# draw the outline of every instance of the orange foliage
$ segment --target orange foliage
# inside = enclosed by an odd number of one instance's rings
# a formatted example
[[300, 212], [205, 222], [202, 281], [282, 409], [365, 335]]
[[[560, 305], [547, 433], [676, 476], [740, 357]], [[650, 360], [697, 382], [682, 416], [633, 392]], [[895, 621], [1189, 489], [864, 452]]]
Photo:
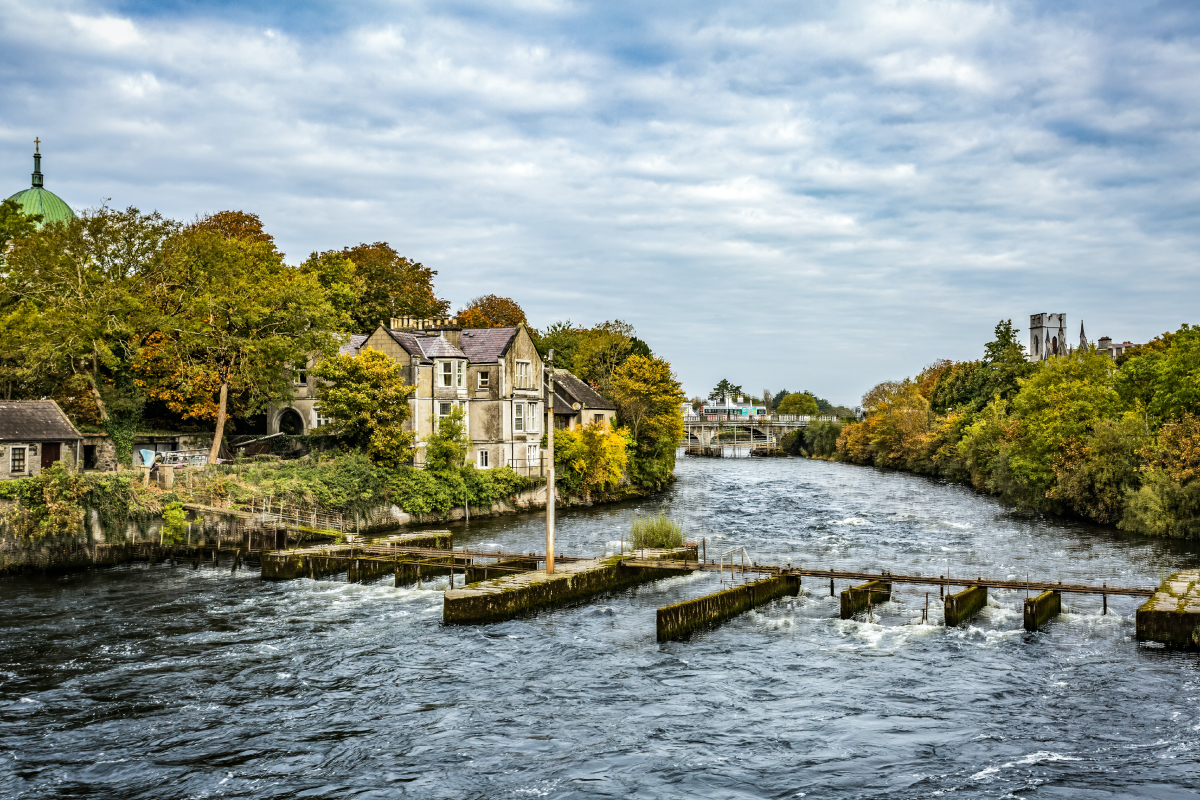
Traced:
[[458, 312], [457, 318], [460, 325], [467, 328], [510, 327], [527, 322], [526, 316], [520, 306], [512, 299], [490, 294], [472, 299], [467, 308]]
[[217, 418], [220, 381], [216, 373], [199, 365], [186, 363], [179, 359], [171, 343], [162, 332], [154, 332], [147, 339], [134, 365], [136, 384], [147, 392], [148, 397], [154, 400], [164, 402], [171, 411], [180, 415], [182, 419], [192, 419], [214, 423]]

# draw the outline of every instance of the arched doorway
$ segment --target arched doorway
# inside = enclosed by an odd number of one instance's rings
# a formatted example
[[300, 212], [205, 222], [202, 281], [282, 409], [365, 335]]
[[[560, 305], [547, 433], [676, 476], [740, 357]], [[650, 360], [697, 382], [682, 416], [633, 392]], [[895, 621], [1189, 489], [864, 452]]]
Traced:
[[278, 428], [280, 432], [288, 435], [302, 435], [304, 432], [304, 426], [303, 421], [299, 413], [295, 409], [287, 408], [281, 412], [278, 423]]

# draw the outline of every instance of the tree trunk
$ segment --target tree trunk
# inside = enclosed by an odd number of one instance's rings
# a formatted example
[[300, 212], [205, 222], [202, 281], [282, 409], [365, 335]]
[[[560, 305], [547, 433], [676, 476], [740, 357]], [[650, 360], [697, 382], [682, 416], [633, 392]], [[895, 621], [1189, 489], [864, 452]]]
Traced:
[[208, 463], [215, 465], [217, 462], [218, 455], [223, 437], [223, 432], [226, 420], [226, 413], [228, 389], [228, 382], [223, 380], [220, 386], [218, 416], [213, 441], [209, 456]]
[[105, 423], [110, 418], [108, 413], [97, 384], [95, 375], [94, 373], [89, 376], [90, 389], [100, 415], [101, 421]]

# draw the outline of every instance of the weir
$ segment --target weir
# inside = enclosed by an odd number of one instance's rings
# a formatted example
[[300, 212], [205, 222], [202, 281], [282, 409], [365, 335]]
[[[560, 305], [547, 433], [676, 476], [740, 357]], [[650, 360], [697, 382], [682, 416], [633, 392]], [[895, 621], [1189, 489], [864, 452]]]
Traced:
[[972, 586], [956, 594], [948, 595], [944, 602], [944, 618], [946, 627], [953, 627], [967, 621], [987, 605], [987, 589], [983, 586]]
[[712, 594], [657, 609], [657, 638], [659, 642], [683, 638], [695, 631], [721, 622], [785, 595], [797, 596], [800, 589], [800, 577], [791, 575], [778, 575], [738, 586]]
[[1024, 603], [1024, 627], [1026, 631], [1034, 632], [1038, 630], [1051, 619], [1061, 614], [1061, 592], [1052, 589], [1043, 592], [1035, 597], [1027, 598]]
[[868, 612], [874, 606], [891, 599], [892, 587], [891, 583], [880, 580], [873, 580], [856, 587], [849, 588], [841, 592], [840, 599], [840, 619], [851, 619], [860, 613]]
[[1176, 572], [1160, 585], [1150, 599], [1136, 611], [1136, 636], [1139, 641], [1154, 641], [1185, 648], [1200, 648], [1200, 569]]

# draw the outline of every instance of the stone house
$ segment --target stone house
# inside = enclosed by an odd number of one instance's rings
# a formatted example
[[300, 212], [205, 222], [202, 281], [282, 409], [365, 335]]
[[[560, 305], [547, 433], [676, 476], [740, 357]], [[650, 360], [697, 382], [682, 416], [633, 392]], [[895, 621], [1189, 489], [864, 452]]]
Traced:
[[[424, 464], [424, 447], [439, 420], [449, 415], [456, 406], [463, 409], [469, 443], [469, 457], [480, 469], [508, 465], [524, 475], [544, 475], [541, 446], [544, 411], [541, 359], [526, 326], [464, 329], [451, 319], [420, 319], [408, 317], [392, 319], [389, 326], [381, 325], [369, 335], [354, 335], [340, 352], [353, 355], [368, 347], [383, 352], [400, 364], [405, 381], [417, 388], [410, 401], [411, 416], [405, 428], [416, 433], [415, 466]], [[315, 383], [299, 373], [296, 380], [296, 398], [286, 407], [274, 408], [268, 416], [268, 432], [306, 433], [325, 422], [315, 398]]]
[[0, 481], [38, 475], [42, 470], [59, 461], [72, 468], [82, 457], [83, 437], [56, 403], [51, 400], [35, 401], [0, 401]]
[[573, 429], [579, 426], [597, 423], [603, 423], [610, 427], [615, 424], [616, 406], [586, 383], [568, 370], [555, 369], [554, 421], [556, 429]]

